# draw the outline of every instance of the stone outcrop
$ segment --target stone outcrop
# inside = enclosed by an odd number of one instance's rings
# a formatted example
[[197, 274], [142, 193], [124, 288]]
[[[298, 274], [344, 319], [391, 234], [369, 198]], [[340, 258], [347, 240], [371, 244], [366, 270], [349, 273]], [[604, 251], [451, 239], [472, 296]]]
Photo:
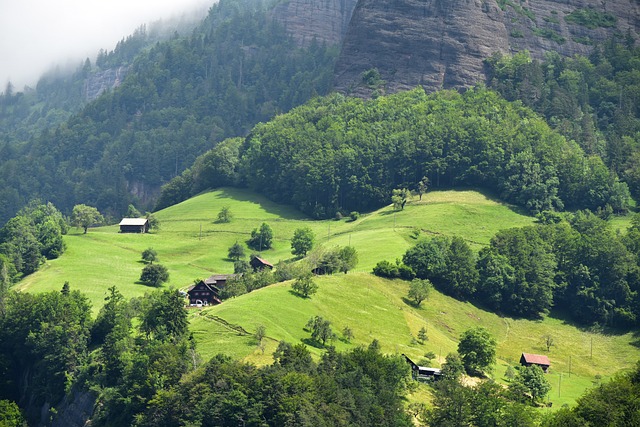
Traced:
[[124, 79], [128, 71], [129, 67], [127, 66], [120, 66], [118, 67], [109, 69], [92, 74], [86, 79], [84, 92], [86, 101], [89, 102], [95, 99], [107, 90], [113, 89], [120, 85]]
[[[533, 58], [542, 59], [547, 51], [555, 51], [564, 56], [589, 53], [593, 43], [604, 40], [615, 32], [637, 36], [640, 31], [640, 3], [635, 0], [501, 0], [500, 5], [494, 0], [360, 0], [354, 11], [335, 72], [335, 88], [341, 92], [361, 96], [370, 96], [373, 91], [392, 93], [421, 85], [429, 91], [445, 88], [464, 88], [485, 80], [485, 69], [483, 60], [496, 52], [510, 54], [527, 49]], [[603, 16], [614, 16], [614, 26], [589, 28], [585, 25], [569, 22], [564, 18], [573, 12], [587, 9]], [[363, 84], [362, 73], [375, 68], [379, 71], [382, 82], [375, 87]]]
[[346, 34], [353, 11], [358, 0], [290, 0], [279, 3], [273, 11], [274, 18], [281, 23], [300, 45], [307, 45], [315, 39], [320, 44], [325, 42], [329, 45], [340, 44]]

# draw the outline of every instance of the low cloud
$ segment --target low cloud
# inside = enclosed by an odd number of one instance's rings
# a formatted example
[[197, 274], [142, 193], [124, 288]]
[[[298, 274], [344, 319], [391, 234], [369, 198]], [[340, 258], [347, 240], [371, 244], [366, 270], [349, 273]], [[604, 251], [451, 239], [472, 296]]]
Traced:
[[199, 7], [204, 10], [213, 0], [16, 0], [0, 0], [0, 86], [0, 93], [9, 80], [18, 91], [26, 85], [34, 85], [42, 74], [56, 65], [78, 64], [86, 57], [94, 59], [99, 49], [112, 50], [118, 41], [131, 34], [140, 25], [182, 14]]

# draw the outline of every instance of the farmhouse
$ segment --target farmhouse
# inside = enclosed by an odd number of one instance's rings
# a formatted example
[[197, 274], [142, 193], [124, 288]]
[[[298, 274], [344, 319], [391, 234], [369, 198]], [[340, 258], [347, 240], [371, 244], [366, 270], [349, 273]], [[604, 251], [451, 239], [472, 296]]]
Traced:
[[534, 354], [522, 353], [520, 360], [520, 365], [527, 366], [536, 365], [540, 366], [546, 374], [550, 366], [550, 362], [547, 356]]
[[148, 219], [144, 218], [123, 218], [119, 224], [121, 233], [145, 233], [149, 231], [149, 223]]
[[250, 264], [254, 271], [257, 271], [262, 270], [265, 268], [273, 269], [274, 265], [264, 259], [257, 256], [253, 256], [250, 261]]
[[436, 380], [440, 378], [442, 374], [441, 369], [421, 366], [418, 365], [409, 358], [406, 355], [402, 354], [410, 365], [412, 370], [412, 378], [416, 380]]
[[224, 275], [218, 274], [220, 275], [213, 275], [199, 282], [188, 289], [187, 293], [189, 300], [189, 305], [193, 306], [212, 305], [221, 303], [220, 293], [229, 279], [238, 276], [235, 274], [230, 274]]

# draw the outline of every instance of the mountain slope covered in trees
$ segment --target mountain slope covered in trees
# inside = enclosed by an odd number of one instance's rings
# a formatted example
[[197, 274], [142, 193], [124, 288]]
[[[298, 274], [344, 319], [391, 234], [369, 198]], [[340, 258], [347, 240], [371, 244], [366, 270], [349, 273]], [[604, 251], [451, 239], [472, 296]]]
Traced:
[[258, 121], [267, 120], [277, 112], [286, 111], [315, 95], [327, 93], [330, 89], [333, 65], [337, 52], [333, 47], [311, 42], [308, 47], [300, 47], [270, 15], [269, 2], [255, 1], [244, 2], [224, 1], [212, 7], [207, 18], [189, 35], [176, 37], [166, 42], [159, 42], [136, 57], [129, 69], [127, 77], [118, 88], [103, 95], [58, 127], [48, 128], [27, 141], [6, 142], [1, 146], [0, 182], [1, 220], [6, 221], [22, 205], [34, 198], [48, 199], [66, 213], [79, 201], [95, 206], [108, 215], [120, 216], [131, 201], [142, 206], [153, 198], [160, 186], [192, 164], [197, 156], [224, 138], [243, 134]]

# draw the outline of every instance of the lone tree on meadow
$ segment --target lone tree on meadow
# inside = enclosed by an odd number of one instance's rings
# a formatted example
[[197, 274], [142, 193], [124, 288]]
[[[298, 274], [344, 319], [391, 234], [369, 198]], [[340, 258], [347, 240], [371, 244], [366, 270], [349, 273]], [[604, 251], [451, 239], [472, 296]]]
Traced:
[[104, 218], [96, 208], [82, 204], [79, 204], [74, 206], [71, 217], [71, 224], [76, 227], [83, 228], [84, 230], [84, 234], [86, 234], [89, 227], [95, 225], [101, 224], [104, 222]]
[[149, 286], [159, 287], [163, 283], [169, 280], [169, 274], [167, 268], [160, 264], [147, 264], [143, 269], [139, 280]]
[[428, 298], [433, 287], [433, 285], [430, 280], [426, 279], [420, 279], [416, 278], [411, 281], [409, 288], [408, 295], [408, 299], [414, 303], [416, 307], [419, 307], [422, 301]]
[[147, 263], [152, 264], [156, 261], [158, 260], [157, 252], [152, 248], [147, 248], [149, 249], [144, 250], [141, 255], [142, 259]]
[[418, 182], [417, 186], [417, 190], [419, 197], [420, 202], [422, 200], [422, 196], [427, 190], [428, 189], [429, 179], [425, 176]]
[[477, 327], [465, 331], [461, 336], [458, 346], [458, 352], [463, 362], [466, 372], [471, 375], [478, 375], [495, 363], [497, 342], [491, 335], [488, 330], [482, 327]]
[[241, 259], [245, 257], [245, 252], [244, 248], [240, 243], [236, 241], [228, 250], [228, 255], [229, 259], [231, 259], [235, 261], [239, 261]]
[[259, 229], [257, 228], [251, 231], [251, 237], [248, 242], [249, 246], [254, 249], [260, 251], [264, 249], [269, 249], [272, 247], [273, 239], [273, 232], [270, 226], [266, 223], [262, 223]]
[[406, 203], [410, 197], [410, 191], [405, 188], [400, 189], [394, 189], [392, 193], [392, 198], [391, 198], [394, 210], [403, 210]]
[[216, 222], [219, 223], [229, 223], [233, 219], [233, 215], [229, 207], [228, 206], [224, 206], [220, 211], [217, 216], [217, 218]]
[[336, 338], [336, 334], [332, 330], [330, 321], [324, 319], [320, 316], [316, 316], [308, 320], [306, 327], [311, 331], [311, 336], [312, 340], [325, 346], [327, 341], [332, 340]]
[[297, 278], [292, 285], [292, 290], [296, 293], [304, 298], [307, 298], [317, 292], [318, 286], [313, 279], [311, 273], [303, 275]]
[[315, 236], [312, 230], [308, 227], [304, 227], [295, 230], [291, 242], [291, 253], [294, 255], [299, 255], [304, 257], [313, 247]]

